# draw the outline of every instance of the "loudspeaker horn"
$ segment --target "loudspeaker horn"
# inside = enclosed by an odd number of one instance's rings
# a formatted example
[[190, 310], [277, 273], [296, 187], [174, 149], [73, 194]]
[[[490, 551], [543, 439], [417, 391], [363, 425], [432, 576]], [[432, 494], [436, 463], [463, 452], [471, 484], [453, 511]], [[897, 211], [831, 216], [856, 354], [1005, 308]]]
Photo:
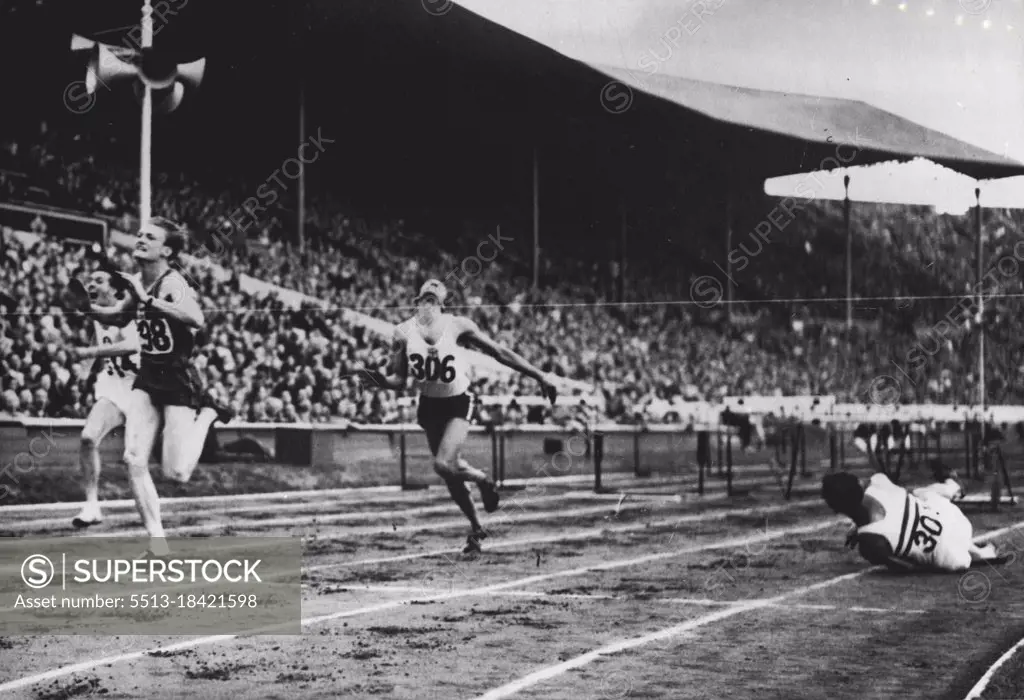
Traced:
[[98, 44], [96, 51], [87, 68], [86, 87], [91, 93], [99, 83], [109, 88], [110, 83], [118, 82], [137, 77], [139, 73], [134, 61], [136, 54], [129, 50], [113, 48], [104, 44]]

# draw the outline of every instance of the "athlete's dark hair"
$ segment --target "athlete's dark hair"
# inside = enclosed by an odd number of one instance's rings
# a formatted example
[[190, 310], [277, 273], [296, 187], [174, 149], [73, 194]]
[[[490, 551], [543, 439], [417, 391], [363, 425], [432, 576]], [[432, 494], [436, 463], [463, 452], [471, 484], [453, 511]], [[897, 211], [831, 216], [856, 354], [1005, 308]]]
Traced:
[[829, 508], [838, 513], [851, 514], [861, 505], [864, 495], [864, 490], [856, 476], [848, 472], [840, 472], [826, 475], [822, 483], [822, 496]]
[[171, 259], [177, 259], [178, 255], [183, 251], [188, 233], [185, 227], [170, 219], [160, 216], [154, 216], [147, 222], [151, 225], [161, 229], [165, 234], [165, 240], [164, 245], [170, 248], [172, 252]]

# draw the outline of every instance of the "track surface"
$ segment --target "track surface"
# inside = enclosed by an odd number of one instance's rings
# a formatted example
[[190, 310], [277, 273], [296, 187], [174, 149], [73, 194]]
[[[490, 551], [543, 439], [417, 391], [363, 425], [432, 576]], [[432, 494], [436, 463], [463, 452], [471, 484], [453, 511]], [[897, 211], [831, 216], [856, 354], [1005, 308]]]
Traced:
[[[761, 484], [747, 495], [725, 499], [717, 482], [705, 498], [691, 496], [693, 480], [610, 476], [607, 485], [645, 492], [626, 497], [588, 493], [586, 483], [549, 483], [544, 490], [508, 491], [503, 498], [518, 505], [483, 518], [497, 527], [483, 555], [461, 555], [466, 526], [442, 488], [403, 493], [397, 489], [294, 496], [279, 494], [219, 502], [184, 499], [164, 506], [168, 535], [254, 534], [304, 537], [303, 636], [232, 638], [190, 637], [1, 637], [0, 698], [324, 698], [710, 698], [961, 698], [1000, 655], [1024, 635], [1024, 556], [1001, 568], [951, 575], [898, 576], [872, 569], [842, 546], [846, 526], [818, 502], [816, 480], [798, 482], [799, 491], [787, 504], [772, 476], [744, 466], [736, 478]], [[16, 536], [69, 534], [74, 505], [37, 509], [0, 509], [0, 529]], [[971, 511], [976, 533], [1021, 525], [994, 539], [1005, 550], [1024, 550], [1024, 511], [1009, 507], [997, 513]], [[139, 519], [128, 505], [108, 509], [102, 534], [139, 534]], [[681, 502], [653, 496], [684, 493]]]

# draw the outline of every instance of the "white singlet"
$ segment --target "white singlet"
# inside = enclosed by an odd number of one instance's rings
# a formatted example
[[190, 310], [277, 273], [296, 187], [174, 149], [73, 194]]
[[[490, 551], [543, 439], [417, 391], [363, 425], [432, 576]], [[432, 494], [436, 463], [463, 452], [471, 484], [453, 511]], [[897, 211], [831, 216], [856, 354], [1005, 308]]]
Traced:
[[406, 352], [409, 376], [413, 379], [414, 387], [425, 396], [436, 398], [452, 397], [466, 393], [470, 384], [470, 364], [464, 350], [457, 345], [453, 330], [454, 320], [450, 315], [443, 315], [440, 322], [444, 327], [443, 334], [436, 344], [431, 344], [423, 337], [419, 323], [414, 318], [400, 325], [397, 330], [406, 340]]
[[[97, 401], [104, 397], [113, 403], [126, 415], [130, 409], [132, 389], [141, 359], [140, 354], [137, 352], [130, 355], [117, 357], [96, 358], [101, 363], [95, 385], [95, 397]], [[123, 328], [108, 326], [95, 322], [95, 326], [98, 345], [108, 345], [128, 341], [139, 343], [137, 324], [133, 321]]]
[[885, 513], [883, 520], [859, 527], [858, 534], [876, 534], [884, 536], [892, 547], [895, 557], [925, 567], [951, 571], [962, 571], [970, 567], [971, 561], [969, 549], [973, 532], [970, 522], [957, 506], [936, 492], [919, 492], [915, 495], [892, 483], [884, 474], [878, 473], [872, 477], [865, 493], [883, 506]]

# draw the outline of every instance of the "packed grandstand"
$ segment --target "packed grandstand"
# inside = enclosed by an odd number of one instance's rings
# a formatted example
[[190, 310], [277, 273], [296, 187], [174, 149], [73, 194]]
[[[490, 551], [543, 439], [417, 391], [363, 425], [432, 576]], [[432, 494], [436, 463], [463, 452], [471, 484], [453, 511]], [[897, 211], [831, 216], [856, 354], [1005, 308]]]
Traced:
[[[694, 303], [690, 285], [726, 255], [720, 234], [695, 232], [687, 237], [688, 257], [666, 263], [657, 250], [629, 252], [625, 301], [617, 297], [616, 264], [546, 251], [539, 289], [532, 289], [529, 250], [512, 242], [471, 276], [458, 271], [480, 242], [471, 236], [446, 246], [411, 230], [401, 221], [370, 223], [329, 203], [314, 201], [308, 213], [308, 246], [301, 252], [294, 237], [294, 212], [269, 213], [241, 234], [232, 218], [249, 191], [241, 181], [226, 189], [195, 182], [181, 174], [156, 173], [153, 211], [185, 223], [194, 234], [192, 249], [202, 263], [188, 265], [210, 320], [196, 362], [210, 388], [246, 422], [405, 422], [413, 415], [394, 393], [362, 389], [352, 374], [387, 350], [386, 338], [357, 322], [346, 310], [393, 323], [408, 317], [414, 290], [428, 277], [448, 278], [454, 307], [460, 307], [486, 331], [545, 370], [594, 389], [569, 392], [599, 406], [605, 420], [621, 422], [674, 422], [680, 403], [732, 395], [833, 395], [843, 402], [869, 401], [868, 386], [881, 375], [897, 379], [903, 403], [971, 402], [977, 395], [977, 336], [970, 296], [977, 282], [972, 218], [936, 214], [927, 207], [858, 204], [853, 207], [855, 328], [845, 331], [842, 295], [844, 230], [842, 202], [807, 202], [791, 226], [758, 251], [758, 266], [734, 276], [736, 300], [730, 317], [723, 304]], [[9, 230], [3, 237], [0, 333], [3, 413], [28, 416], [85, 417], [92, 402], [88, 367], [68, 362], [67, 345], [91, 343], [88, 325], [61, 312], [57, 291], [92, 264], [82, 249], [50, 236], [13, 236]], [[38, 133], [0, 142], [0, 199], [65, 209], [109, 219], [112, 230], [133, 231], [138, 181], [131, 170], [98, 162], [87, 134], [58, 134], [42, 125]], [[985, 290], [1002, 298], [990, 301], [985, 321], [989, 338], [1020, 338], [1022, 277], [1015, 252], [1024, 215], [1014, 210], [985, 210], [984, 247], [991, 274]], [[1024, 357], [1014, 343], [991, 343], [987, 352], [987, 399], [994, 404], [1020, 402]], [[551, 408], [508, 402], [478, 409], [477, 422], [565, 422], [588, 410], [570, 402]], [[480, 376], [472, 389], [485, 396], [518, 397], [536, 393], [529, 379]], [[242, 274], [316, 300], [298, 309], [278, 297], [242, 289]], [[928, 360], [907, 368], [907, 356], [922, 347]], [[775, 202], [766, 196], [749, 205], [770, 211]], [[129, 270], [129, 257], [111, 248]], [[957, 320], [952, 326], [936, 325], [943, 317]]]

